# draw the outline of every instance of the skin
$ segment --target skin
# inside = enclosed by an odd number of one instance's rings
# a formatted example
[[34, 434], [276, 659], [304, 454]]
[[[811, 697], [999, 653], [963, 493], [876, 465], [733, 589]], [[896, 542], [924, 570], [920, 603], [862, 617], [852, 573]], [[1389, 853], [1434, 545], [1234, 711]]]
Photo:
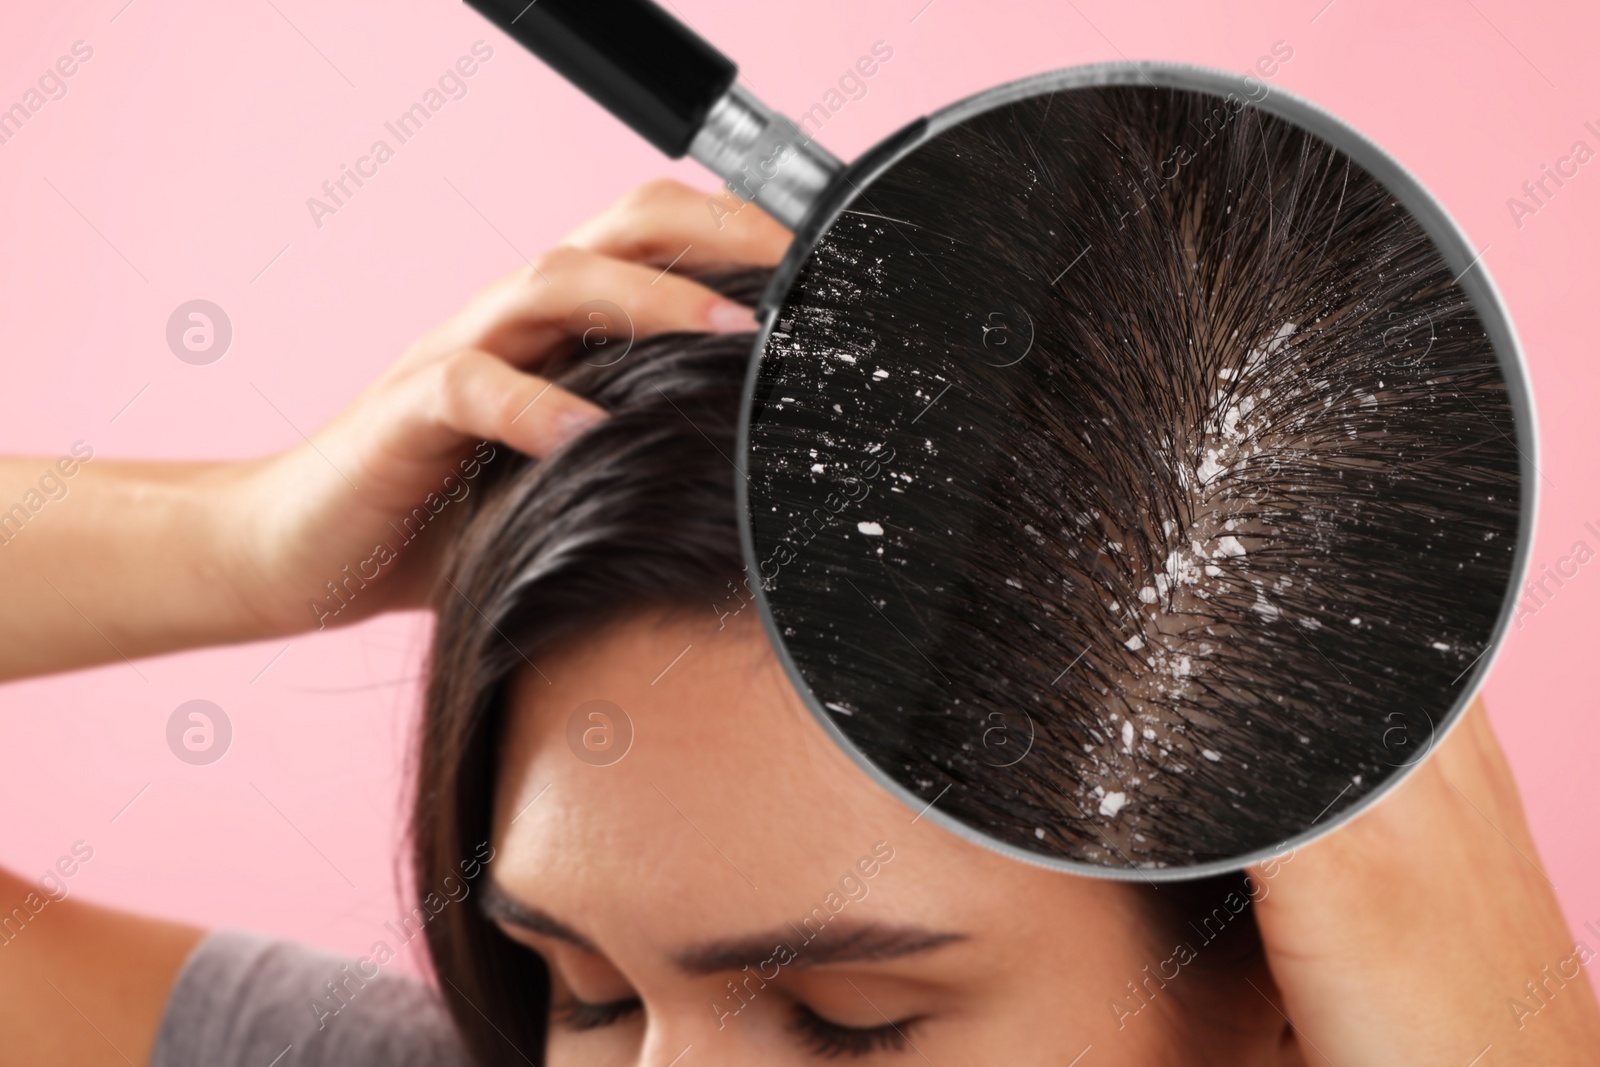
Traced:
[[[1577, 938], [1568, 930], [1527, 825], [1510, 767], [1493, 733], [1484, 705], [1478, 700], [1426, 761], [1390, 795], [1350, 824], [1301, 849], [1279, 876], [1257, 912], [1274, 973], [1313, 1064], [1448, 1063], [1513, 1064], [1579, 1065], [1600, 1062], [1600, 1015], [1586, 968], [1574, 977]], [[1587, 949], [1600, 953], [1600, 942], [1581, 930]], [[1539, 990], [1537, 1000], [1527, 990], [1529, 981]]]
[[[790, 240], [786, 230], [755, 209], [725, 217], [719, 230], [705, 194], [674, 182], [643, 186], [569, 236], [567, 241], [487, 287], [452, 317], [419, 341], [310, 440], [273, 457], [241, 463], [134, 463], [95, 459], [77, 468], [63, 497], [36, 512], [0, 552], [0, 577], [26, 611], [0, 622], [0, 680], [191, 648], [300, 633], [319, 623], [306, 602], [328, 596], [323, 583], [394, 535], [393, 529], [485, 438], [538, 457], [548, 454], [605, 413], [538, 375], [538, 367], [568, 335], [575, 310], [588, 301], [605, 298], [622, 307], [640, 336], [672, 331], [733, 331], [754, 329], [751, 311], [661, 267], [682, 251], [685, 271], [718, 264], [775, 265]], [[387, 610], [425, 606], [453, 516], [449, 510], [329, 624], [343, 625]], [[0, 500], [19, 501], [56, 460], [52, 457], [0, 459]]]
[[[907, 813], [837, 752], [799, 708], [756, 632], [661, 618], [637, 619], [577, 641], [555, 658], [548, 691], [521, 689], [502, 796], [495, 874], [503, 899], [544, 910], [590, 947], [517, 927], [554, 965], [561, 999], [641, 996], [645, 1010], [604, 1029], [554, 1031], [556, 1062], [666, 1063], [692, 1042], [696, 1062], [800, 1062], [806, 1048], [788, 1027], [797, 1003], [848, 1027], [880, 1026], [866, 999], [895, 1019], [926, 1015], [905, 1029], [934, 1062], [1066, 1063], [1089, 1043], [1091, 1064], [1195, 1061], [1162, 1001], [1118, 1031], [1104, 1002], [1154, 957], [1121, 889], [1005, 862]], [[625, 308], [638, 333], [750, 328], [749, 313], [661, 267], [777, 263], [789, 235], [757, 210], [712, 212], [705, 194], [668, 182], [639, 189], [537, 261], [497, 282], [412, 348], [307, 444], [243, 463], [152, 464], [93, 459], [0, 550], [0, 678], [18, 678], [190, 648], [306, 632], [320, 621], [307, 605], [346, 564], [363, 558], [484, 439], [540, 457], [605, 415], [536, 373], [583, 303], [606, 298]], [[1589, 1064], [1600, 1045], [1600, 1016], [1585, 976], [1570, 979], [1519, 1021], [1507, 1005], [1575, 949], [1521, 813], [1511, 773], [1478, 704], [1421, 768], [1366, 814], [1256, 875], [1268, 968], [1206, 1015], [1233, 1030], [1229, 1063], [1470, 1063], [1549, 1064]], [[200, 931], [70, 899], [51, 903], [0, 951], [0, 1065], [66, 1062], [92, 1067], [146, 1063], [168, 990]], [[965, 936], [895, 959], [820, 962], [822, 942], [722, 1028], [708, 1005], [728, 972], [682, 976], [674, 960], [688, 949], [798, 921], [879, 840], [896, 851], [838, 918]], [[433, 524], [327, 625], [425, 604], [452, 519]], [[558, 726], [599, 688], [636, 720], [636, 749], [610, 768], [575, 761]], [[21, 500], [55, 457], [0, 460], [0, 500]], [[0, 874], [0, 904], [9, 909], [39, 887]], [[515, 819], [529, 787], [551, 784], [550, 792]], [[696, 646], [656, 687], [648, 683], [689, 643]], [[912, 1048], [874, 1055], [922, 1063]]]
[[[1150, 944], [1131, 892], [1120, 883], [1069, 877], [1006, 859], [918, 817], [863, 774], [804, 709], [757, 624], [741, 622], [719, 632], [715, 619], [694, 615], [633, 617], [544, 657], [518, 679], [496, 806], [494, 877], [502, 930], [545, 956], [556, 980], [552, 1065], [666, 1063], [690, 1045], [694, 1064], [815, 1063], [820, 1045], [799, 1022], [810, 1013], [847, 1030], [884, 1062], [982, 1063], [1060, 1064], [1092, 1045], [1095, 1064], [1201, 1062], [1166, 1010], [1119, 1021], [1106, 1003], [1163, 956]], [[1300, 1063], [1281, 1017], [1235, 976], [1231, 1032], [1208, 1034], [1215, 1063]], [[595, 766], [576, 758], [565, 742], [568, 718], [592, 699], [609, 699], [625, 710], [635, 728], [632, 745], [615, 764]], [[618, 1022], [586, 1030], [564, 1022], [575, 1004], [617, 1006]], [[1155, 1000], [1163, 1009], [1178, 995], [1199, 996], [1193, 977]], [[690, 649], [659, 681], [652, 681], [686, 646]], [[799, 927], [820, 906], [822, 923]]]

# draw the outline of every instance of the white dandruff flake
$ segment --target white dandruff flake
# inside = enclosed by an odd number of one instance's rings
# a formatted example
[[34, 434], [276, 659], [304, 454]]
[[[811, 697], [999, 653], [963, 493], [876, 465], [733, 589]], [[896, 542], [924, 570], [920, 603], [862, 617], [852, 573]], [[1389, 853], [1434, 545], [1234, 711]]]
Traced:
[[1121, 731], [1122, 739], [1125, 747], [1131, 748], [1135, 737], [1135, 730], [1131, 720], [1124, 720]]
[[1045, 830], [1042, 828], [1035, 828], [1035, 834], [1036, 838], [1042, 840], [1045, 836]]
[[1221, 758], [1220, 754], [1213, 750], [1207, 749], [1203, 749], [1201, 754], [1206, 759], [1213, 762], [1219, 762]]
[[1217, 550], [1213, 558], [1234, 557], [1240, 557], [1246, 555], [1246, 550], [1237, 537], [1230, 535], [1225, 535], [1217, 541]]
[[888, 378], [890, 372], [886, 369], [880, 368], [874, 371], [873, 376], [874, 379], [880, 380]]
[[1441, 642], [1433, 642], [1431, 646], [1435, 650], [1447, 652], [1451, 650], [1450, 646], [1448, 644]]
[[876, 522], [866, 521], [862, 521], [858, 523], [858, 529], [862, 534], [874, 536], [882, 536], [884, 531], [882, 525]]
[[816, 463], [811, 466], [811, 471], [814, 473], [824, 473], [826, 468], [824, 464], [820, 463]]
[[1100, 814], [1110, 817], [1114, 817], [1126, 803], [1126, 795], [1122, 792], [1109, 792], [1101, 801], [1098, 809]]
[[1138, 651], [1144, 648], [1144, 640], [1138, 635], [1134, 635], [1125, 642], [1125, 646], [1131, 651]]

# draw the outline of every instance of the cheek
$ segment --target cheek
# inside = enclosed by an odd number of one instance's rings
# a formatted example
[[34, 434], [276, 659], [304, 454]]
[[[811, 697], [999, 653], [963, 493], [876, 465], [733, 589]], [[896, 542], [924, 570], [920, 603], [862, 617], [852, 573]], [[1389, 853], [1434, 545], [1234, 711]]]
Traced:
[[549, 1067], [588, 1067], [600, 1063], [631, 1063], [633, 1054], [638, 1048], [641, 1042], [620, 1026], [589, 1032], [575, 1032], [553, 1023], [547, 1037], [544, 1062]]

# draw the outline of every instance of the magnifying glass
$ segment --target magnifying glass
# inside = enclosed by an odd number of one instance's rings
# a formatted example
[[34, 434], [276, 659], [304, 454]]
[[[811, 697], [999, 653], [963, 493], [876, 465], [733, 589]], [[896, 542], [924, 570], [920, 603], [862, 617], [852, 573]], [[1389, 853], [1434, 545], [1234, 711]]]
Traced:
[[1234, 870], [1327, 832], [1393, 788], [1462, 714], [1504, 637], [1528, 562], [1537, 473], [1532, 404], [1513, 329], [1477, 251], [1423, 187], [1382, 150], [1324, 111], [1251, 78], [1174, 64], [1122, 63], [1073, 68], [1000, 86], [913, 122], [846, 166], [738, 83], [733, 63], [647, 0], [471, 0], [477, 9], [669, 155], [695, 157], [796, 234], [762, 304], [735, 461], [748, 584], [789, 677], [830, 735], [911, 812], [1024, 861], [1103, 878], [1180, 879]]

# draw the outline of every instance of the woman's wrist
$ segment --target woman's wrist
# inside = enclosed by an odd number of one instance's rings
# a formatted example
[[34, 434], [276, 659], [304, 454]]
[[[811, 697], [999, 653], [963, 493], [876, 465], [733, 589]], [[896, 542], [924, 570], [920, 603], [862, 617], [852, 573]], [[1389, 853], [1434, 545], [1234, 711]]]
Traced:
[[281, 456], [195, 468], [179, 488], [169, 521], [180, 524], [193, 521], [196, 527], [194, 576], [211, 601], [208, 607], [195, 613], [194, 623], [215, 628], [219, 636], [205, 643], [240, 643], [289, 635], [309, 628], [306, 621], [290, 610], [284, 591], [286, 560], [281, 537], [274, 534], [280, 504], [275, 508], [270, 472]]

